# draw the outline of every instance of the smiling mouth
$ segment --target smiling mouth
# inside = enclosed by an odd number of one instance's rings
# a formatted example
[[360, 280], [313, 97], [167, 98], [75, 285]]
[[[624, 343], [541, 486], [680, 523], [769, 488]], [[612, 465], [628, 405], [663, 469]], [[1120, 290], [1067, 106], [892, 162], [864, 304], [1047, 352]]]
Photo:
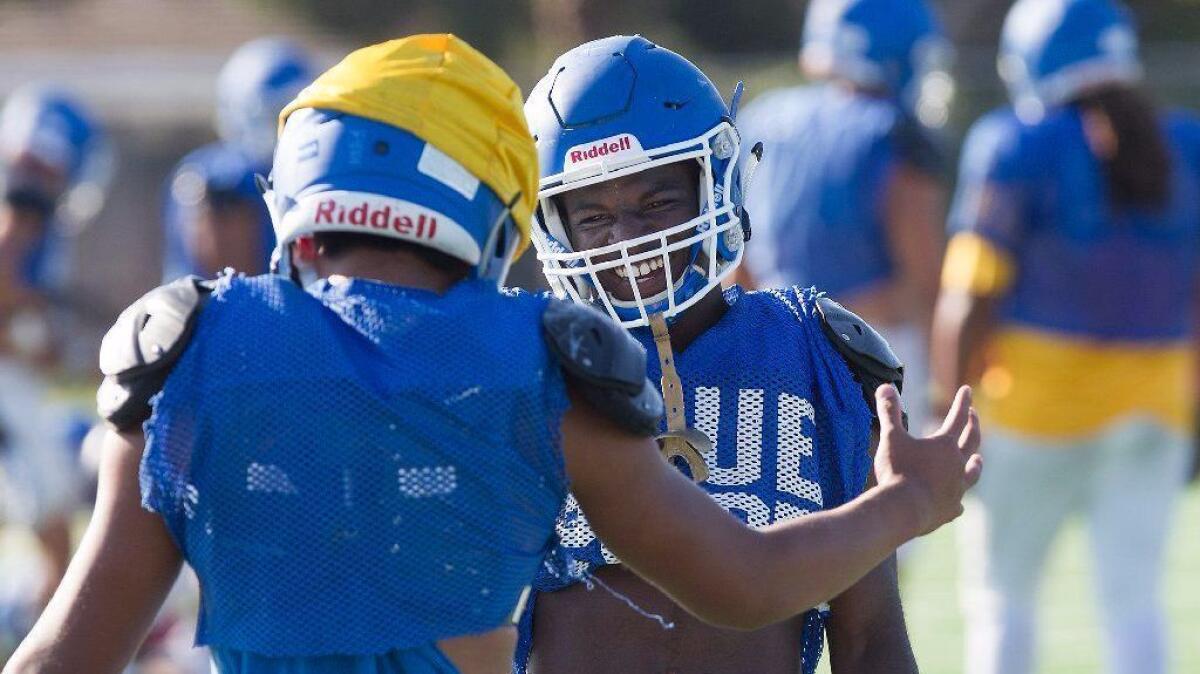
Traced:
[[[663, 268], [663, 262], [661, 258], [654, 258], [640, 263], [630, 263], [629, 268], [632, 268], [635, 280], [642, 281], [648, 279], [653, 272]], [[615, 274], [623, 279], [629, 279], [629, 269], [625, 266], [614, 267]]]

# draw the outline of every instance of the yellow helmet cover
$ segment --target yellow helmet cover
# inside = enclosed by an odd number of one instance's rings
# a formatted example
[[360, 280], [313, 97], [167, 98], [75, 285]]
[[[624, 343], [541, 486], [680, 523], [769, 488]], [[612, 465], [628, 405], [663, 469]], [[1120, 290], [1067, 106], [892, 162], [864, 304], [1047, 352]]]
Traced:
[[486, 185], [510, 207], [519, 237], [516, 256], [528, 248], [531, 222], [537, 195], [537, 163], [535, 146], [523, 115], [523, 97], [517, 84], [495, 63], [453, 34], [424, 34], [389, 41], [356, 50], [316, 79], [279, 113], [279, 132], [292, 112], [307, 108], [326, 109], [359, 116], [406, 130], [450, 156]]

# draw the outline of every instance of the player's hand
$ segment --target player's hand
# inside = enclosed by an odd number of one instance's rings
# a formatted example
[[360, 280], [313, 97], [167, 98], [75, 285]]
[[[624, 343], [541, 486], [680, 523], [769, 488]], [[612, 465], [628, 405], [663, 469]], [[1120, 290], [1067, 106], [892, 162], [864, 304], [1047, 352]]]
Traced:
[[948, 414], [938, 430], [926, 438], [918, 439], [911, 436], [902, 426], [899, 394], [892, 385], [878, 387], [876, 394], [876, 405], [881, 427], [880, 444], [874, 460], [874, 469], [879, 487], [895, 489], [911, 512], [915, 535], [923, 535], [958, 517], [963, 511], [962, 500], [966, 491], [978, 481], [982, 468], [982, 459], [979, 455], [980, 427], [977, 415], [971, 404], [971, 390], [965, 386], [959, 389]]

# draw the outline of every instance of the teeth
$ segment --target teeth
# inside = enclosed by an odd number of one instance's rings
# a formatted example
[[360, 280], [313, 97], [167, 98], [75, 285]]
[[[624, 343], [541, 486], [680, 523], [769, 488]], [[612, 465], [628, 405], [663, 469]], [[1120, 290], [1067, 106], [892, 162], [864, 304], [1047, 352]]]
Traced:
[[[630, 266], [633, 270], [635, 274], [635, 278], [641, 278], [646, 276], [652, 272], [663, 268], [664, 264], [661, 258], [654, 258], [650, 260], [640, 263], [631, 263]], [[629, 273], [625, 266], [618, 266], [613, 269], [619, 277], [624, 279], [629, 277]]]

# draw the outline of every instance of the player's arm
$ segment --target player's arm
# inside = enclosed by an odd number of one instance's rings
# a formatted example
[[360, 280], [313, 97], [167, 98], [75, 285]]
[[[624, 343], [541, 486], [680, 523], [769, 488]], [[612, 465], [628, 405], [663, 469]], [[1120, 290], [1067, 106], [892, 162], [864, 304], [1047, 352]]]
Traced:
[[1024, 156], [1019, 124], [1007, 113], [987, 115], [974, 125], [964, 143], [956, 195], [950, 216], [950, 228], [954, 233], [948, 244], [941, 270], [941, 289], [935, 309], [931, 338], [930, 364], [931, 376], [930, 405], [934, 415], [948, 406], [951, 393], [961, 384], [976, 381], [981, 374], [984, 349], [994, 329], [996, 307], [1009, 292], [1019, 273], [1015, 255], [1025, 235], [1025, 211], [1030, 192], [1029, 162]]
[[[941, 273], [941, 291], [936, 304], [931, 335], [930, 367], [931, 381], [930, 401], [931, 412], [936, 415], [948, 408], [950, 394], [959, 384], [977, 382], [982, 373], [982, 362], [985, 346], [995, 328], [995, 308], [1014, 282], [1016, 270], [1012, 255], [991, 238], [972, 229], [955, 234], [948, 245]], [[1010, 210], [1005, 191], [986, 185], [980, 193], [981, 208], [996, 218]]]
[[887, 244], [895, 262], [905, 317], [928, 331], [938, 290], [938, 270], [944, 244], [943, 236], [946, 190], [936, 175], [907, 162], [898, 162], [891, 172], [886, 187], [882, 206]]
[[852, 674], [860, 672], [893, 672], [899, 674], [914, 673], [918, 670], [907, 632], [898, 586], [896, 559], [894, 554], [831, 602], [831, 616], [827, 625], [831, 670], [835, 674]]
[[995, 298], [991, 296], [977, 295], [963, 289], [944, 288], [937, 301], [932, 327], [930, 361], [931, 390], [930, 399], [931, 413], [936, 415], [944, 411], [950, 403], [947, 393], [954, 390], [960, 383], [977, 381], [981, 373], [981, 360], [984, 347], [994, 328]]
[[[829, 658], [833, 674], [851, 674], [859, 672], [894, 672], [898, 674], [916, 673], [918, 669], [908, 636], [898, 585], [896, 555], [895, 553], [831, 602], [831, 614], [826, 627], [830, 653]], [[877, 449], [878, 437], [872, 437], [872, 456]], [[867, 488], [875, 486], [874, 476], [869, 476]]]
[[882, 441], [875, 468], [880, 484], [845, 506], [756, 530], [746, 527], [661, 458], [653, 440], [631, 434], [575, 393], [572, 407], [564, 419], [564, 453], [573, 491], [598, 535], [628, 567], [650, 581], [699, 618], [715, 624], [753, 630], [797, 614], [839, 594], [887, 558], [903, 542], [934, 529], [960, 515], [962, 494], [977, 480], [982, 465], [975, 455], [980, 433], [966, 388], [959, 394], [951, 417], [937, 434], [922, 441], [911, 438], [901, 425], [898, 393], [890, 386], [880, 388], [877, 399], [882, 425]]
[[109, 431], [102, 447], [95, 511], [81, 545], [44, 613], [2, 674], [96, 672], [120, 672], [135, 653], [179, 571], [182, 557], [160, 516], [142, 508], [139, 469], [144, 446], [141, 424], [150, 414], [150, 399], [160, 390], [175, 362], [186, 348], [210, 287], [191, 276], [152, 290], [124, 311], [104, 338], [100, 351], [100, 368], [106, 377], [96, 398], [100, 414], [115, 430]]
[[142, 449], [141, 432], [120, 434], [110, 431], [103, 449], [96, 505], [90, 524], [60, 586], [34, 627], [4, 669], [4, 674], [101, 673], [122, 671], [136, 651], [180, 570], [181, 556], [160, 517], [141, 508], [138, 473]]

